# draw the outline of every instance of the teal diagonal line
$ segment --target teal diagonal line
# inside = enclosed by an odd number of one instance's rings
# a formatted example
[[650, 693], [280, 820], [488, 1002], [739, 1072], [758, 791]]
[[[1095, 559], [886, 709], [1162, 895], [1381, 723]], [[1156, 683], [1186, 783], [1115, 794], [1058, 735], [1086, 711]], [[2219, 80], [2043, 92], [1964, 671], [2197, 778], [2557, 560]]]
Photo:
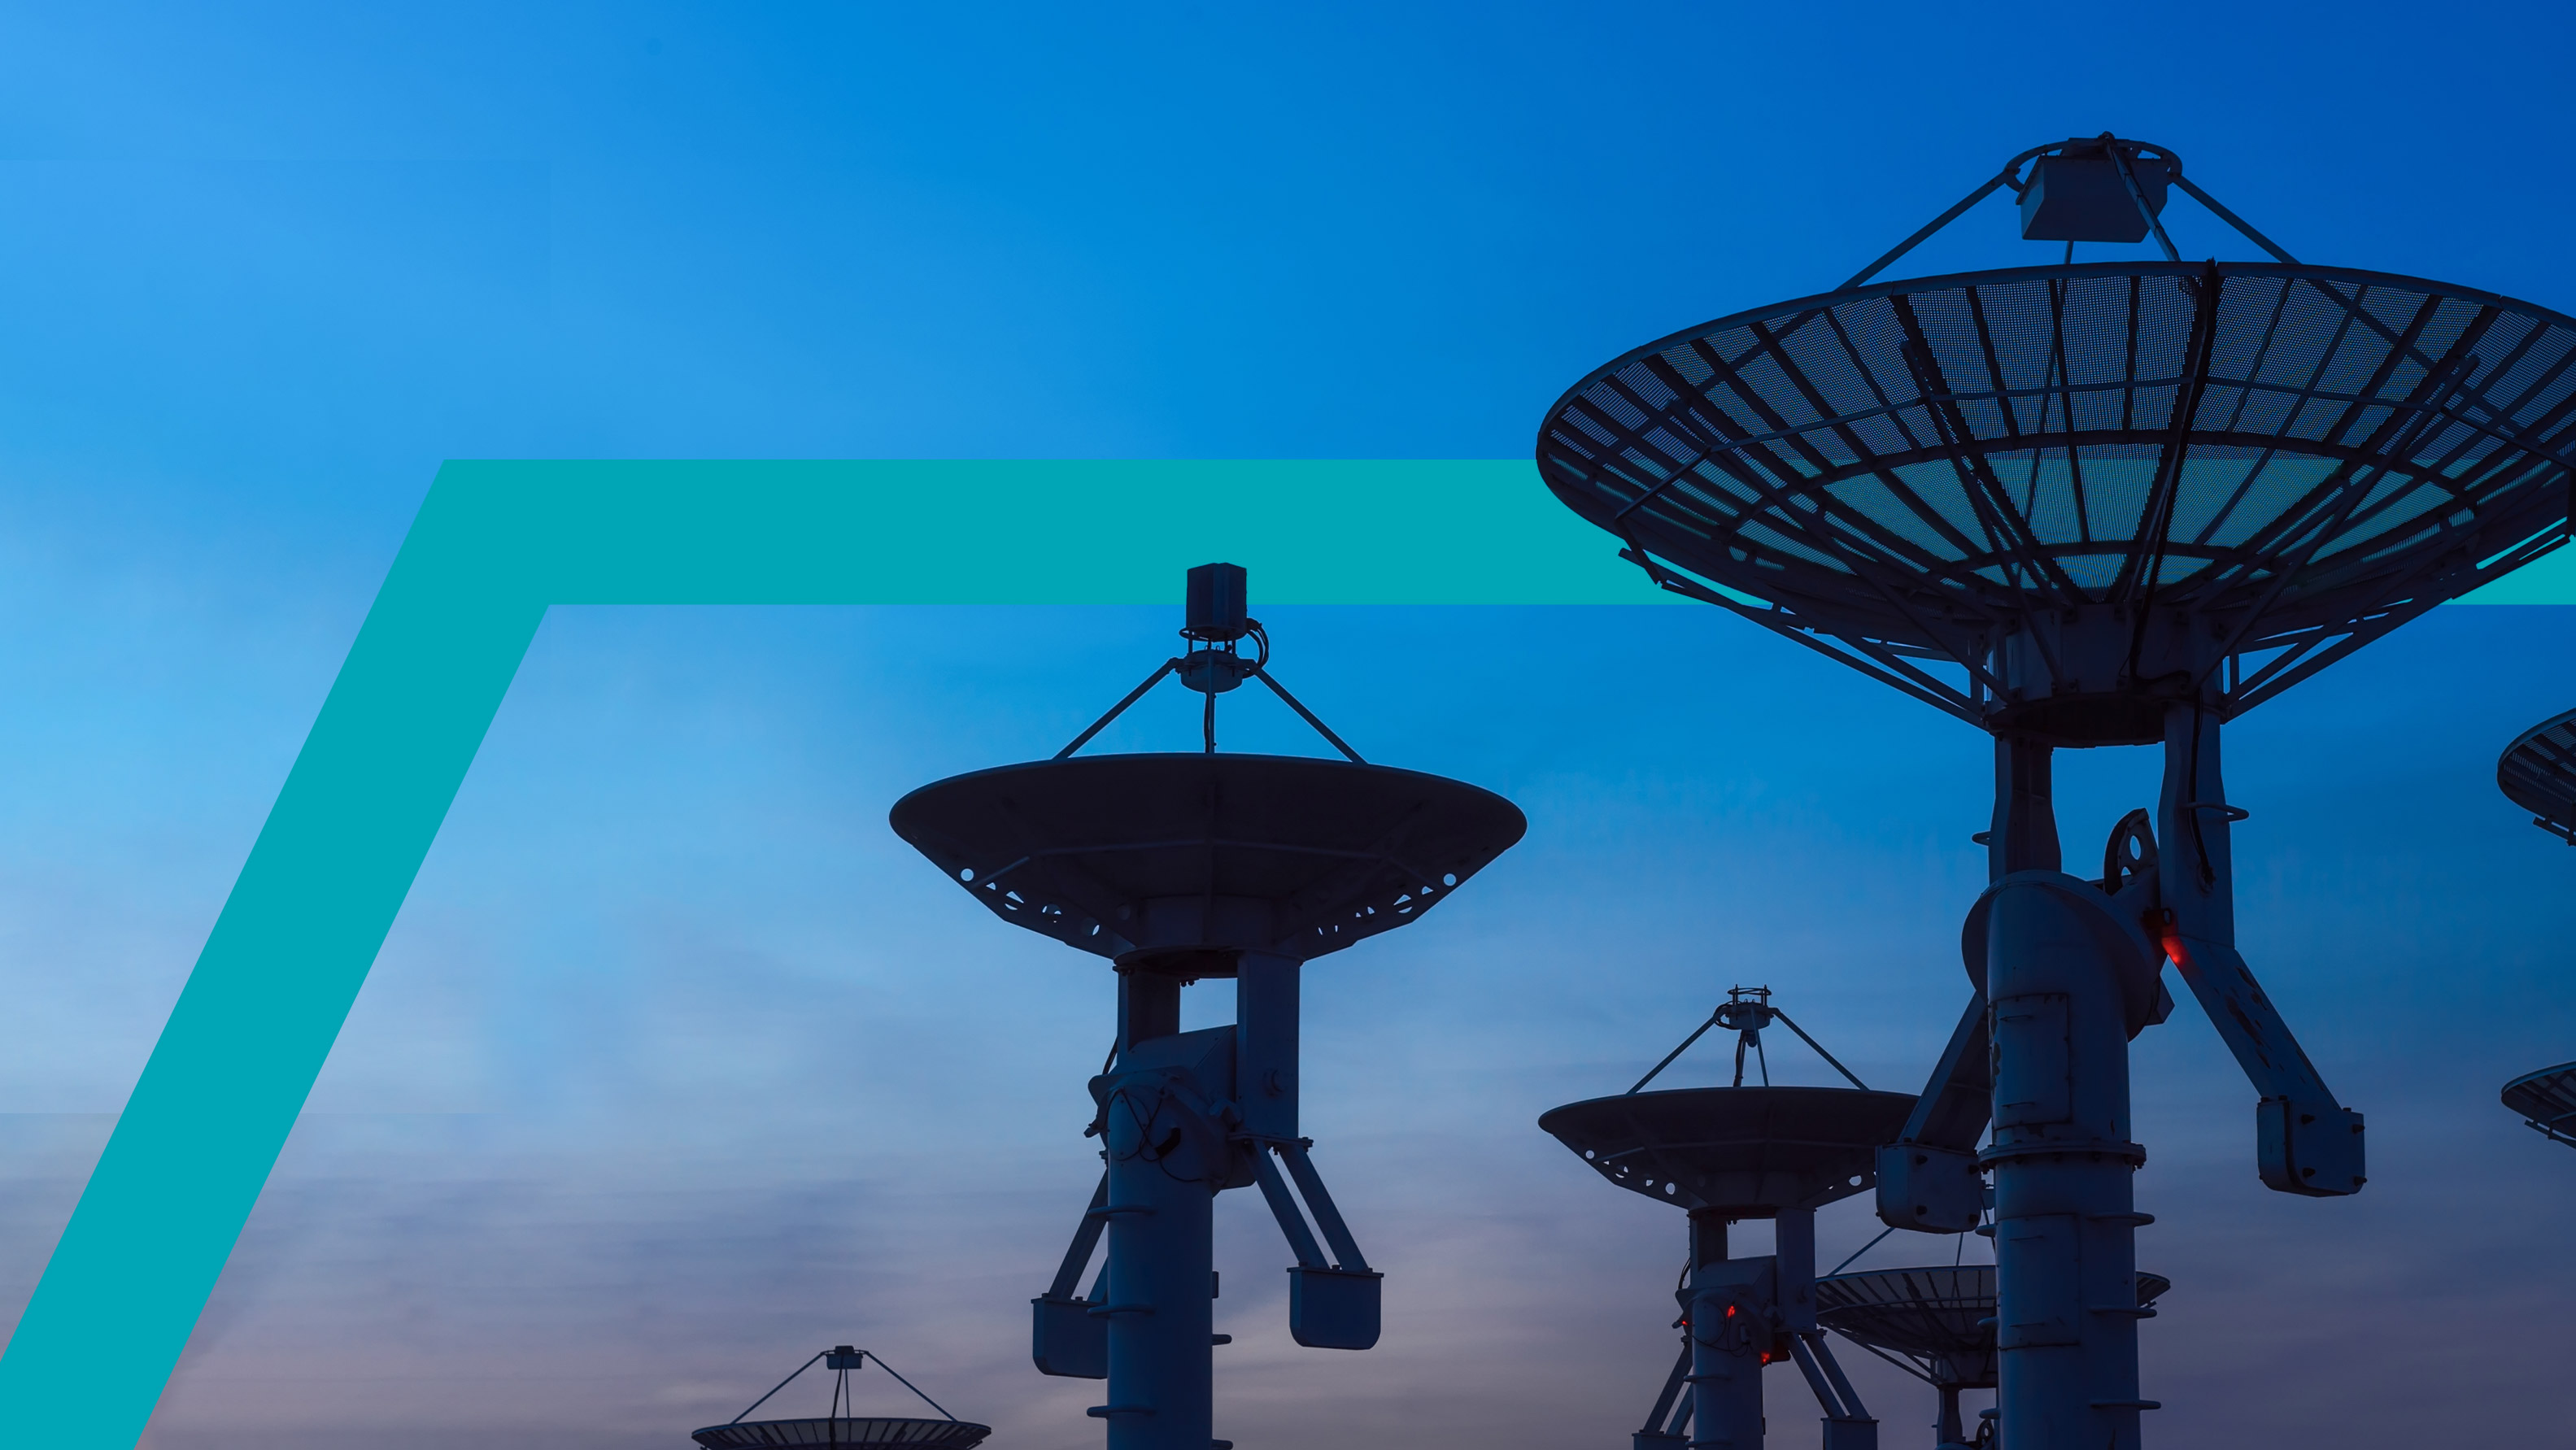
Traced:
[[1222, 557], [1251, 567], [1261, 598], [1279, 603], [1624, 603], [1658, 598], [1600, 536], [1550, 499], [1526, 462], [888, 463], [475, 463], [442, 468], [320, 712], [0, 1364], [0, 1421], [17, 1441], [58, 1450], [127, 1450], [137, 1441], [548, 604], [555, 603], [1166, 603], [1186, 566]]

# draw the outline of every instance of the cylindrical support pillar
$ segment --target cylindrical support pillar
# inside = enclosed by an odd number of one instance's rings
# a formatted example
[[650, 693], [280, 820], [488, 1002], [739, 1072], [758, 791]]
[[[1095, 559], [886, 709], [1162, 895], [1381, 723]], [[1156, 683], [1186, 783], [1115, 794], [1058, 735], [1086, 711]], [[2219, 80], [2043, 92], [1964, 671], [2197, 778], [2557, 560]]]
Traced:
[[1107, 1403], [1090, 1412], [1106, 1420], [1108, 1450], [1208, 1450], [1212, 1440], [1212, 1305], [1213, 1289], [1211, 1148], [1222, 1150], [1194, 1108], [1158, 1071], [1115, 1074], [1110, 1087], [1106, 1131], [1109, 1193], [1099, 1212], [1109, 1218], [1107, 1302], [1089, 1311], [1108, 1318]]
[[2176, 912], [2178, 929], [2187, 934], [2230, 946], [2235, 942], [2232, 888], [2231, 818], [2238, 813], [2226, 804], [2221, 757], [2221, 724], [2214, 711], [2179, 702], [2166, 710], [2165, 773], [2158, 808], [2159, 890], [2165, 904]]
[[1774, 1249], [1776, 1297], [1781, 1329], [1794, 1333], [1817, 1330], [1814, 1296], [1815, 1258], [1815, 1211], [1811, 1208], [1781, 1208], [1774, 1215]]
[[1994, 809], [1987, 837], [1991, 881], [2013, 872], [2031, 869], [2061, 870], [2061, 851], [2053, 809], [2052, 748], [2046, 744], [2001, 735], [1995, 736], [1996, 786]]
[[1718, 1211], [1702, 1209], [1690, 1214], [1692, 1272], [1687, 1303], [1691, 1352], [1690, 1389], [1692, 1397], [1691, 1450], [1760, 1450], [1764, 1433], [1762, 1357], [1771, 1340], [1766, 1289], [1771, 1262], [1728, 1260], [1726, 1221]]
[[1937, 1386], [1939, 1397], [1939, 1413], [1936, 1450], [1950, 1450], [1954, 1447], [1965, 1448], [1967, 1441], [1961, 1415], [1960, 1386], [1953, 1383], [1943, 1383]]
[[2122, 959], [2142, 952], [2090, 885], [2056, 873], [2029, 872], [2006, 878], [1982, 902], [1995, 1072], [1993, 1145], [1984, 1156], [1994, 1174], [2000, 1434], [2011, 1450], [2134, 1450], [2140, 1444], [2132, 1177], [2144, 1154], [2131, 1140], [2124, 972], [2153, 969]]
[[1262, 1139], [1291, 1140], [1298, 1138], [1298, 1071], [1301, 962], [1291, 958], [1250, 951], [1241, 954], [1237, 970], [1237, 1017], [1239, 1036], [1236, 1095], [1245, 1132]]

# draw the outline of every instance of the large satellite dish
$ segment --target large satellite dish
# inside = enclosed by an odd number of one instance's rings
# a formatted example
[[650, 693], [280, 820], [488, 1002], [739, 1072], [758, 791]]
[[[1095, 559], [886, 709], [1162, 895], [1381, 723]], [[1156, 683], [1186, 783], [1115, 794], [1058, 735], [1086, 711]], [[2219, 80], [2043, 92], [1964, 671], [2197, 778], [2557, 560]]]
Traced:
[[[2566, 544], [2576, 459], [2576, 319], [2470, 287], [2300, 261], [2215, 201], [2168, 147], [2107, 134], [2034, 146], [1834, 292], [1756, 307], [1664, 336], [1590, 371], [1553, 404], [1538, 430], [1536, 462], [1548, 487], [1666, 590], [1730, 610], [1987, 731], [1996, 739], [1990, 877], [1962, 944], [1974, 993], [1910, 1118], [1877, 1159], [1878, 1212], [1891, 1227], [1959, 1233], [1991, 1206], [1999, 1260], [1999, 1432], [2011, 1445], [2135, 1445], [2140, 1432], [2136, 1317], [2097, 1294], [2134, 1269], [2132, 1174], [2146, 1150], [2129, 1139], [2127, 1042], [2167, 1014], [2161, 971], [2172, 963], [2256, 1089], [2256, 1172], [2271, 1189], [2308, 1196], [2347, 1196], [2365, 1185], [2362, 1116], [2338, 1101], [2236, 949], [2230, 804], [2221, 771], [2221, 725], [2420, 614]], [[2161, 799], [2113, 827], [2099, 879], [2065, 871], [2050, 786], [2054, 749], [2161, 743], [2166, 761]], [[2065, 244], [2058, 265], [1873, 282], [1923, 239], [2006, 187], [2018, 198], [2022, 237]], [[2160, 219], [2172, 191], [2187, 194], [2269, 254], [2269, 261], [2186, 261]], [[2162, 260], [2075, 261], [2076, 246], [2151, 237]]]
[[2563, 543], [2576, 401], [2576, 320], [2530, 303], [2410, 276], [2278, 262], [2099, 262], [1884, 282], [1757, 308], [1685, 329], [1616, 358], [1573, 385], [1550, 411], [1536, 454], [1545, 481], [1566, 505], [1619, 538], [1660, 583], [1815, 646], [1971, 723], [2073, 746], [2161, 740], [2163, 702], [2202, 693], [2228, 719], [2423, 612]]

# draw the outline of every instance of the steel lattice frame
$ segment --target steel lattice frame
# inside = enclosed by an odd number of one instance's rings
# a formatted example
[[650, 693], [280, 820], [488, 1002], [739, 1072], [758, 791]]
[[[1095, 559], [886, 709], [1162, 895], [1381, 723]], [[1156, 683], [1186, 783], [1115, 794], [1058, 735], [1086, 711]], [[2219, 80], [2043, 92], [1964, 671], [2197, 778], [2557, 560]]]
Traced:
[[1666, 588], [1731, 609], [1981, 726], [2010, 703], [1996, 651], [2043, 616], [2106, 607], [2125, 618], [2177, 612], [2208, 632], [2210, 662], [2190, 685], [2225, 718], [2240, 713], [2402, 623], [2565, 543], [2576, 430], [2576, 320], [2522, 302], [2411, 278], [2299, 264], [2122, 262], [1990, 272], [1878, 284], [1733, 315], [1635, 350], [1576, 384], [1551, 410], [1538, 442], [1540, 470], [1561, 500], [1609, 532]]

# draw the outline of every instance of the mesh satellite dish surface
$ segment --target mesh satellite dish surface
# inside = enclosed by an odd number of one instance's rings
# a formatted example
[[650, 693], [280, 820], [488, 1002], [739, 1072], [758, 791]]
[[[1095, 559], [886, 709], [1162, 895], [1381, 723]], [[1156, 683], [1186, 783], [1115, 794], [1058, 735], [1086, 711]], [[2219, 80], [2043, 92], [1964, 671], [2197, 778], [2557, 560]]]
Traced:
[[[1887, 1269], [1832, 1275], [1815, 1281], [1816, 1313], [1822, 1326], [1876, 1352], [1933, 1386], [1941, 1397], [1940, 1443], [1959, 1444], [1965, 1439], [1958, 1397], [1961, 1390], [1990, 1389], [1997, 1384], [1996, 1271], [1991, 1264]], [[2171, 1286], [2170, 1281], [2151, 1272], [2136, 1275], [2135, 1305], [2146, 1312]]]
[[2103, 262], [1885, 282], [1758, 308], [1671, 334], [1595, 369], [1552, 407], [1537, 448], [1540, 471], [1560, 501], [1619, 538], [1658, 582], [1813, 645], [1970, 722], [2074, 746], [2161, 740], [2161, 702], [2214, 682], [2210, 705], [2228, 719], [2423, 612], [2527, 562], [2565, 539], [2576, 320], [2527, 302], [2397, 275], [2300, 264]]

